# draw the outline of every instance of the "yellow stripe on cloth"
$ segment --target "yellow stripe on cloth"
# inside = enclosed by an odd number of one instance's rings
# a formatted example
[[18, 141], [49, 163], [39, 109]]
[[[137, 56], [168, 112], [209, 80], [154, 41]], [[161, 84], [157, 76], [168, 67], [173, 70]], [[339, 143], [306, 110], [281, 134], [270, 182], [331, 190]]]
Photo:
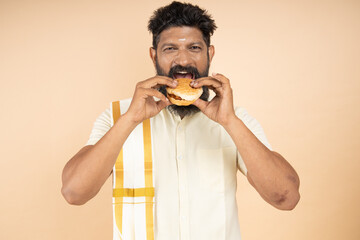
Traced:
[[127, 188], [117, 188], [113, 189], [113, 197], [154, 197], [154, 188], [152, 187], [148, 188], [137, 188], [133, 189]]
[[[152, 157], [151, 134], [150, 118], [143, 121], [142, 125], [143, 129], [144, 159], [144, 168], [145, 186], [142, 188], [124, 188], [124, 168], [123, 149], [121, 149], [115, 163], [113, 174], [115, 174], [114, 179], [113, 199], [114, 203], [114, 210], [116, 226], [122, 235], [125, 230], [123, 228], [123, 224], [124, 204], [145, 204], [146, 240], [154, 240], [154, 202], [155, 192], [153, 180], [153, 166]], [[120, 106], [120, 102], [118, 101], [112, 103], [113, 124], [115, 124], [121, 115]], [[134, 201], [136, 197], [145, 197], [145, 199], [138, 199], [141, 201]], [[127, 198], [133, 198], [133, 200], [129, 199], [125, 200]], [[127, 214], [124, 219], [128, 217]], [[138, 219], [135, 224], [139, 221]]]
[[[115, 166], [115, 173], [114, 171], [115, 177], [115, 188], [119, 188], [119, 189], [123, 188], [124, 177], [123, 164], [123, 149], [121, 149], [116, 161]], [[123, 204], [115, 204], [114, 208], [115, 214], [115, 221], [118, 228], [121, 233], [122, 233], [122, 224], [123, 208]], [[118, 101], [112, 103], [113, 117], [113, 123], [115, 124], [116, 122], [119, 118], [121, 114], [120, 111], [120, 102]], [[123, 197], [119, 197], [115, 201], [123, 202]]]
[[115, 124], [115, 123], [119, 118], [121, 114], [120, 111], [120, 102], [118, 101], [114, 102], [112, 102], [113, 118], [114, 122], [113, 120], [114, 124]]
[[[151, 119], [147, 119], [143, 121], [143, 128], [144, 150], [144, 159], [145, 187], [148, 188], [154, 188], [153, 184], [152, 161], [151, 135], [150, 120]], [[153, 208], [153, 197], [149, 196], [146, 196], [146, 201], [145, 205], [146, 205], [145, 209], [146, 213], [146, 232], [147, 240], [152, 240], [154, 239], [154, 235]]]

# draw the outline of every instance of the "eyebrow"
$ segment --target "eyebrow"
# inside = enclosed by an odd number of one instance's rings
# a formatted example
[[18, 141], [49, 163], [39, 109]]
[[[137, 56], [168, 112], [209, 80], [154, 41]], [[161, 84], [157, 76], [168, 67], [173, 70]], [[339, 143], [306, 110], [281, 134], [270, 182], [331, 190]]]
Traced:
[[172, 43], [165, 43], [160, 46], [161, 49], [165, 47], [174, 46], [178, 46], [176, 44]]
[[[164, 43], [160, 46], [160, 50], [161, 49], [165, 47], [175, 47], [179, 45], [175, 43]], [[186, 45], [189, 46], [194, 45], [198, 45], [203, 46], [207, 44], [202, 43], [204, 42], [198, 41], [196, 42], [191, 42]]]
[[201, 42], [192, 42], [189, 44], [187, 45], [199, 45], [203, 46], [207, 44], [204, 44], [204, 42], [199, 41]]

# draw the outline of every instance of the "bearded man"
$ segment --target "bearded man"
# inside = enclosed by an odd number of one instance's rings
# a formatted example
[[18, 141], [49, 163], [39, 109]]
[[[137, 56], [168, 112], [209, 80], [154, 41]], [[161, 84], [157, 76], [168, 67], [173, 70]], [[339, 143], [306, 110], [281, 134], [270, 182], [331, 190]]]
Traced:
[[[240, 236], [236, 200], [236, 174], [239, 169], [264, 200], [276, 208], [283, 210], [292, 210], [299, 202], [299, 177], [289, 163], [278, 153], [273, 151], [267, 140], [261, 125], [242, 108], [233, 106], [233, 95], [229, 79], [225, 75], [214, 73], [210, 77], [208, 71], [215, 51], [209, 40], [216, 28], [215, 22], [207, 12], [197, 6], [176, 2], [155, 11], [147, 27], [154, 37], [150, 54], [158, 75], [137, 83], [132, 99], [112, 102], [111, 107], [101, 114], [96, 121], [88, 142], [64, 167], [62, 194], [70, 204], [80, 205], [85, 203], [96, 195], [109, 176], [113, 176], [114, 239], [150, 239], [165, 240], [174, 239], [239, 240]], [[177, 84], [176, 78], [192, 78], [191, 87], [204, 89], [202, 96], [190, 106], [178, 106], [171, 104], [167, 97], [166, 88], [175, 88]], [[216, 95], [209, 100], [209, 89]]]

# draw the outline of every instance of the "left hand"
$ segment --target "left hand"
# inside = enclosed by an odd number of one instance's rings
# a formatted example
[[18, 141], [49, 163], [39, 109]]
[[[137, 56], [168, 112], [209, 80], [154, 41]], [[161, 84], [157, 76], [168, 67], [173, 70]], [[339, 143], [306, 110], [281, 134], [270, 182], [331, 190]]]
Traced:
[[233, 105], [233, 96], [231, 87], [229, 79], [221, 74], [212, 74], [212, 77], [208, 77], [200, 78], [192, 82], [191, 86], [195, 88], [199, 88], [203, 86], [207, 86], [207, 87], [215, 92], [216, 96], [209, 102], [199, 99], [194, 102], [193, 105], [197, 106], [206, 116], [224, 126], [231, 120], [236, 117]]

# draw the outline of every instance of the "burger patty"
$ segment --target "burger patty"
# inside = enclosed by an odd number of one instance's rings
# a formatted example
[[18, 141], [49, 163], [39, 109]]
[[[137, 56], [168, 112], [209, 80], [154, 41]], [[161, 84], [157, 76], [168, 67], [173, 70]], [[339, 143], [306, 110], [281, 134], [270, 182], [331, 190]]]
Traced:
[[174, 98], [176, 100], [184, 100], [182, 98], [173, 94], [168, 94], [169, 96], [170, 97]]

